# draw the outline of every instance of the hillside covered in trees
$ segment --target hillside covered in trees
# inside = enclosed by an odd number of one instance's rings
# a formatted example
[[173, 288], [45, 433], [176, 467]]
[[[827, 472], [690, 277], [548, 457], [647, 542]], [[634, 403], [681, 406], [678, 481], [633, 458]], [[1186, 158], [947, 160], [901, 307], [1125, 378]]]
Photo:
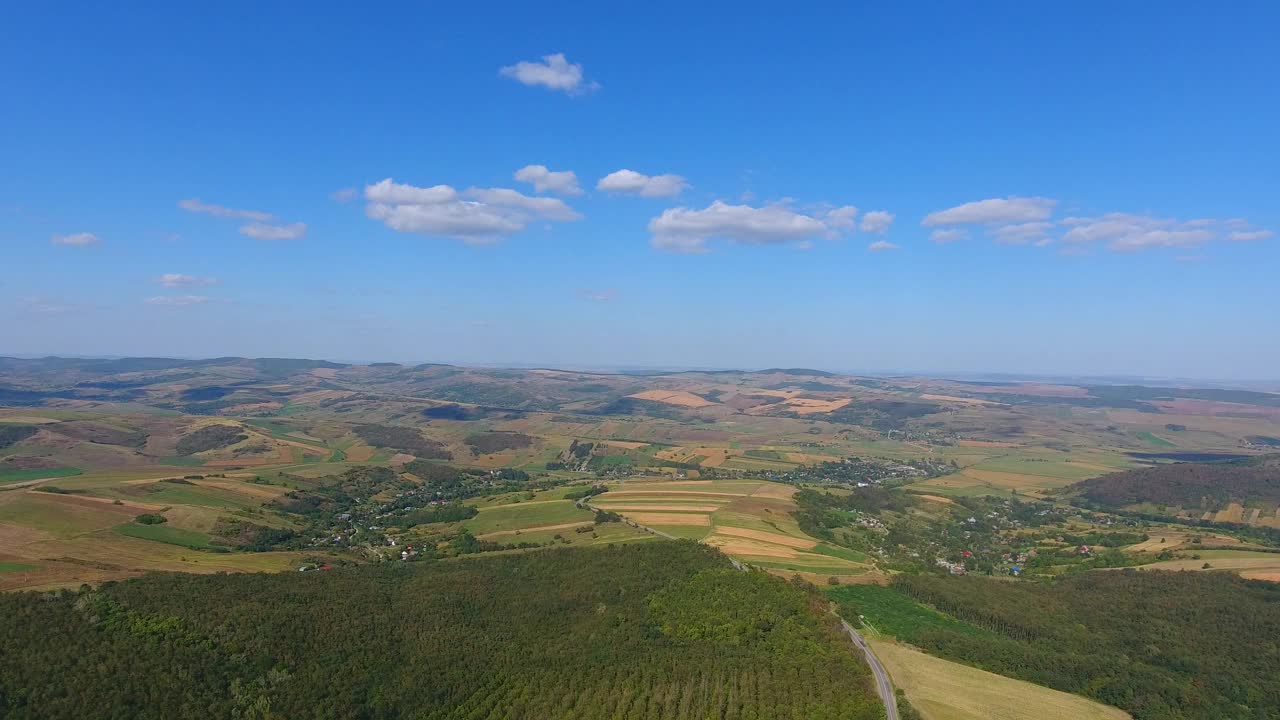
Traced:
[[825, 602], [815, 591], [758, 573], [737, 572], [715, 550], [685, 541], [526, 553], [468, 561], [366, 566], [321, 572], [201, 576], [158, 574], [78, 592], [0, 594], [0, 716], [7, 718], [492, 718], [881, 718], [884, 712], [869, 685], [869, 671], [825, 611]]
[[933, 607], [960, 621], [914, 623], [899, 637], [932, 653], [1015, 678], [1091, 697], [1129, 711], [1138, 720], [1271, 720], [1280, 717], [1280, 584], [1242, 579], [1231, 574], [1121, 570], [1082, 573], [1054, 583], [1012, 583], [974, 576], [899, 575], [893, 587], [916, 601]]
[[1070, 488], [1090, 504], [1109, 509], [1117, 509], [1143, 504], [1151, 504], [1210, 510], [1221, 508], [1231, 502], [1280, 504], [1280, 454], [1213, 463], [1174, 463], [1113, 473], [1078, 483]]

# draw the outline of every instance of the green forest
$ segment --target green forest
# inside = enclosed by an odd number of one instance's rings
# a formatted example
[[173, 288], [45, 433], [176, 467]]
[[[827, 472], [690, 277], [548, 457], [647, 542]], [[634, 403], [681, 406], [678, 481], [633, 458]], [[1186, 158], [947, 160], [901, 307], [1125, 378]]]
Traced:
[[224, 424], [213, 424], [198, 429], [184, 436], [178, 440], [176, 447], [176, 453], [181, 456], [191, 455], [196, 453], [229, 446], [247, 439], [248, 435], [242, 432], [240, 427]]
[[[885, 595], [894, 591], [836, 593], [845, 616], [863, 614], [900, 638], [930, 652], [994, 672], [1094, 698], [1129, 711], [1138, 720], [1280, 719], [1280, 587], [1273, 583], [1245, 580], [1231, 574], [1121, 570], [1081, 573], [1053, 583], [1011, 582], [974, 576], [899, 575], [893, 582], [899, 601]], [[911, 607], [908, 598], [928, 607]]]
[[1175, 463], [1114, 473], [1081, 482], [1072, 487], [1087, 504], [1108, 509], [1118, 509], [1146, 503], [1191, 508], [1219, 509], [1230, 502], [1280, 504], [1280, 455], [1269, 455], [1230, 461], [1210, 463]]
[[735, 572], [718, 551], [689, 541], [508, 554], [473, 560], [363, 566], [306, 573], [211, 575], [155, 574], [77, 592], [0, 594], [0, 716], [11, 719], [178, 718], [466, 718], [470, 719], [559, 718], [882, 718], [884, 712], [871, 688], [868, 670], [826, 611], [826, 601], [815, 589], [757, 573]]

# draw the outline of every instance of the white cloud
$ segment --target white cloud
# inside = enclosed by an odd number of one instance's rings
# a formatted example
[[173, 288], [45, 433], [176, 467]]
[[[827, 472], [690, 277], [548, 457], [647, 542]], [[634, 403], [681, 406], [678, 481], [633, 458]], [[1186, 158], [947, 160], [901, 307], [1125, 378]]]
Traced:
[[883, 240], [879, 240], [868, 245], [867, 250], [874, 252], [878, 252], [896, 250], [900, 249], [899, 245]]
[[1125, 252], [1158, 247], [1188, 248], [1197, 246], [1217, 238], [1217, 232], [1207, 229], [1201, 225], [1192, 226], [1176, 220], [1124, 213], [1111, 213], [1097, 217], [1070, 217], [1063, 220], [1062, 224], [1071, 228], [1063, 236], [1063, 242], [1078, 245], [1104, 242], [1109, 250]]
[[426, 188], [396, 183], [389, 178], [365, 187], [366, 216], [381, 221], [395, 231], [454, 238], [470, 243], [490, 243], [523, 230], [532, 222], [538, 219], [561, 222], [579, 220], [582, 216], [558, 198], [530, 197], [511, 189], [495, 188], [487, 189], [471, 188], [461, 193], [446, 184]]
[[329, 195], [331, 200], [340, 204], [344, 204], [356, 199], [359, 195], [358, 189], [353, 187], [338, 189]]
[[143, 301], [147, 304], [158, 306], [180, 307], [203, 304], [209, 301], [209, 297], [194, 295], [183, 295], [179, 296], [154, 296]]
[[516, 171], [513, 176], [515, 180], [532, 184], [537, 193], [549, 192], [562, 195], [570, 195], [574, 196], [583, 194], [574, 171], [551, 171], [544, 165], [528, 165]]
[[260, 240], [292, 240], [304, 237], [307, 226], [303, 223], [298, 222], [285, 225], [274, 225], [255, 222], [243, 226], [238, 230], [242, 234]]
[[177, 287], [188, 287], [214, 285], [218, 282], [216, 278], [208, 277], [201, 277], [178, 273], [166, 273], [155, 278], [155, 282], [164, 287], [174, 288]]
[[369, 202], [393, 205], [427, 205], [447, 203], [457, 200], [458, 192], [449, 185], [438, 185], [426, 188], [397, 183], [388, 178], [365, 188], [365, 197]]
[[852, 231], [855, 227], [855, 219], [858, 212], [857, 208], [853, 206], [843, 206], [829, 210], [825, 214], [826, 224], [831, 227], [846, 231]]
[[500, 75], [512, 78], [523, 84], [530, 86], [540, 86], [574, 95], [590, 92], [601, 88], [598, 83], [584, 81], [582, 65], [568, 62], [564, 54], [556, 53], [543, 56], [542, 62], [521, 61], [514, 65], [500, 68]]
[[705, 209], [671, 208], [649, 222], [652, 246], [665, 250], [690, 253], [705, 252], [707, 241], [714, 238], [724, 239], [736, 244], [763, 245], [799, 242], [815, 237], [829, 237], [835, 235], [839, 228], [819, 218], [798, 213], [780, 205], [774, 205], [757, 208], [744, 205], [730, 205], [722, 201], [715, 201]]
[[1052, 222], [1043, 221], [1039, 222], [1018, 223], [999, 226], [989, 230], [998, 243], [1008, 245], [1020, 245], [1035, 244], [1042, 247], [1048, 239], [1048, 233], [1054, 226]]
[[895, 218], [895, 215], [886, 211], [872, 211], [865, 214], [861, 222], [861, 231], [870, 233], [877, 234], [886, 232], [890, 227]]
[[1227, 234], [1226, 239], [1230, 241], [1243, 242], [1267, 239], [1273, 236], [1274, 232], [1267, 230], [1236, 230]]
[[596, 187], [600, 190], [613, 193], [638, 195], [644, 197], [669, 197], [677, 195], [690, 186], [680, 175], [668, 174], [650, 176], [627, 169], [622, 169], [609, 174], [599, 180]]
[[86, 232], [81, 232], [68, 235], [62, 235], [54, 234], [51, 238], [51, 243], [57, 245], [83, 247], [100, 244], [100, 240], [96, 235]]
[[1040, 197], [1012, 197], [1006, 198], [994, 198], [969, 203], [928, 214], [921, 223], [927, 227], [947, 225], [1008, 223], [1041, 221], [1048, 219], [1057, 203], [1056, 200]]
[[556, 198], [527, 196], [513, 189], [501, 188], [470, 188], [463, 193], [466, 197], [494, 206], [505, 207], [527, 212], [541, 218], [557, 221], [573, 221], [583, 218], [563, 201]]
[[971, 235], [967, 230], [954, 228], [944, 228], [935, 230], [931, 234], [930, 239], [936, 243], [948, 243], [956, 241], [968, 239]]
[[216, 217], [228, 219], [244, 219], [262, 222], [272, 221], [273, 217], [270, 213], [256, 211], [235, 209], [217, 205], [204, 203], [197, 199], [185, 199], [178, 202], [179, 207], [190, 212], [208, 214]]

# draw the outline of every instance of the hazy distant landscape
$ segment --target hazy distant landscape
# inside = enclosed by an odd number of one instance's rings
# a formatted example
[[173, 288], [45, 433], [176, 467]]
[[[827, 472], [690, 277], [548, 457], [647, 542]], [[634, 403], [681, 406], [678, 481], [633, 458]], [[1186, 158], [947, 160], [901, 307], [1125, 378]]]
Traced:
[[[195, 576], [156, 576], [148, 573], [286, 573], [275, 580], [234, 580], [262, 592], [321, 592], [309, 603], [330, 603], [317, 574], [357, 586], [340, 592], [371, 622], [387, 622], [399, 611], [357, 598], [377, 567], [381, 583], [427, 583], [455, 562], [477, 563], [473, 572], [523, 573], [548, 564], [602, 562], [625, 576], [642, 557], [609, 548], [698, 544], [713, 550], [692, 560], [661, 559], [691, 587], [732, 580], [731, 561], [757, 579], [733, 605], [734, 622], [746, 622], [754, 602], [773, 626], [770, 575], [808, 588], [789, 599], [833, 662], [858, 663], [824, 619], [826, 603], [870, 637], [903, 691], [902, 712], [938, 718], [975, 704], [1064, 703], [1081, 715], [1111, 716], [1073, 693], [1143, 718], [1218, 716], [1186, 712], [1186, 707], [1253, 707], [1280, 691], [1260, 627], [1280, 622], [1280, 395], [1255, 390], [850, 376], [802, 368], [637, 374], [382, 363], [359, 365], [296, 359], [0, 359], [0, 583], [13, 620], [55, 610], [30, 592], [62, 591], [66, 626], [90, 602], [92, 635], [107, 643], [207, 637], [206, 616], [147, 598], [217, 592]], [[205, 689], [171, 689], [194, 703], [245, 703], [219, 689], [236, 677], [255, 700], [287, 714], [314, 689], [262, 674], [219, 652], [196, 662], [225, 674]], [[648, 585], [648, 610], [626, 622], [657, 623], [682, 663], [720, 642], [779, 658], [776, 631], [711, 639], [702, 629], [687, 637], [656, 615], [662, 583]], [[3, 674], [13, 717], [43, 717], [37, 708], [83, 708], [107, 687], [80, 684], [83, 701], [17, 692], [31, 666], [8, 664]], [[662, 717], [683, 703], [744, 703], [728, 714], [763, 712], [744, 697], [714, 699], [695, 682], [692, 690], [649, 688], [643, 717]], [[816, 692], [840, 717], [877, 708], [865, 679]], [[985, 682], [967, 680], [973, 695], [943, 689], [964, 671], [1005, 674], [1018, 701], [981, 696]], [[262, 646], [258, 667], [293, 675], [318, 671], [284, 646]], [[448, 691], [438, 717], [457, 717], [486, 691], [472, 679]], [[680, 622], [729, 609], [681, 592]], [[41, 671], [69, 678], [84, 658], [65, 647]], [[933, 653], [937, 672], [908, 673], [901, 652]], [[219, 612], [283, 623], [227, 599]], [[1180, 629], [1158, 647], [1142, 640], [1156, 626]], [[603, 701], [573, 717], [611, 716], [616, 700]], [[41, 633], [23, 637], [15, 658], [49, 642]], [[1199, 618], [1192, 626], [1162, 612], [1158, 597], [1178, 597], [1166, 610]], [[1208, 628], [1235, 640], [1225, 645], [1202, 642]], [[511, 688], [553, 681], [516, 673]], [[698, 663], [703, 678], [730, 672]], [[533, 593], [549, 603], [554, 582]], [[547, 696], [530, 708], [566, 702]]]

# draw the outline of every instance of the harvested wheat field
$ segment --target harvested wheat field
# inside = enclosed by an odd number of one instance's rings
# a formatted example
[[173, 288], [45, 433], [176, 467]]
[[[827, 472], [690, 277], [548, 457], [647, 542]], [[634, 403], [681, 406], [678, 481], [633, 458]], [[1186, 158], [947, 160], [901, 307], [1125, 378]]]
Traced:
[[632, 441], [608, 440], [598, 441], [597, 444], [617, 448], [634, 450], [643, 448], [648, 446], [648, 443]]
[[704, 467], [720, 467], [730, 456], [728, 449], [720, 447], [678, 447], [661, 450], [654, 454], [656, 458], [677, 462], [692, 462], [696, 459], [698, 464]]
[[817, 545], [817, 541], [793, 537], [781, 534], [744, 528], [734, 527], [717, 526], [715, 533], [719, 534], [762, 541], [767, 543], [800, 549], [811, 549]]
[[751, 498], [764, 498], [786, 500], [790, 500], [797, 493], [797, 488], [793, 486], [770, 483], [763, 485], [758, 489], [750, 493]]
[[806, 398], [790, 398], [782, 403], [800, 415], [820, 413], [828, 413], [848, 405], [852, 401], [848, 399], [828, 400], [822, 400]]
[[644, 525], [700, 526], [710, 526], [710, 516], [702, 514], [682, 513], [643, 513], [626, 513], [626, 517], [635, 522]]
[[953, 500], [942, 496], [925, 494], [915, 494], [915, 496], [919, 498], [945, 504], [954, 504]]
[[981, 406], [988, 405], [999, 405], [992, 401], [974, 398], [969, 398], [949, 395], [933, 394], [926, 393], [919, 396], [922, 400], [926, 400], [946, 402], [969, 405], [977, 405]]
[[569, 529], [593, 525], [595, 521], [587, 521], [551, 525], [524, 527], [516, 529], [491, 532], [474, 536], [482, 540], [511, 535], [518, 535], [524, 533], [539, 531], [547, 531]]
[[1121, 710], [1075, 695], [1016, 680], [929, 655], [907, 646], [889, 642], [872, 641], [871, 645], [889, 672], [895, 686], [902, 688], [908, 699], [925, 720], [1044, 720], [1048, 718], [1070, 718], [1074, 720], [1122, 720], [1131, 716]]
[[696, 408], [715, 404], [693, 393], [685, 391], [649, 390], [629, 395], [629, 397], [685, 407]]
[[612, 497], [619, 496], [626, 496], [641, 499], [658, 499], [653, 496], [665, 496], [672, 499], [728, 498], [745, 497], [748, 493], [742, 493], [707, 491], [657, 490], [612, 490], [607, 494]]
[[[1272, 557], [1250, 557], [1232, 558], [1214, 557], [1210, 559], [1185, 559], [1165, 561], [1139, 566], [1139, 570], [1204, 571], [1234, 571], [1249, 579], [1274, 580], [1280, 573], [1280, 553]], [[1207, 564], [1208, 568], [1203, 567]]]
[[1227, 522], [1241, 524], [1244, 522], [1244, 506], [1238, 503], [1230, 503], [1226, 508], [1216, 513], [1211, 519], [1215, 522]]
[[724, 553], [736, 556], [750, 556], [789, 559], [795, 559], [799, 554], [795, 549], [762, 543], [754, 543], [714, 534], [707, 538], [703, 542], [720, 548]]
[[225, 480], [212, 480], [206, 479], [192, 482], [196, 485], [211, 487], [248, 496], [265, 501], [270, 501], [291, 491], [286, 487]]
[[616, 512], [661, 511], [693, 512], [706, 513], [713, 512], [722, 506], [716, 505], [694, 504], [683, 505], [679, 504], [611, 504], [592, 502], [592, 506], [601, 509]]

